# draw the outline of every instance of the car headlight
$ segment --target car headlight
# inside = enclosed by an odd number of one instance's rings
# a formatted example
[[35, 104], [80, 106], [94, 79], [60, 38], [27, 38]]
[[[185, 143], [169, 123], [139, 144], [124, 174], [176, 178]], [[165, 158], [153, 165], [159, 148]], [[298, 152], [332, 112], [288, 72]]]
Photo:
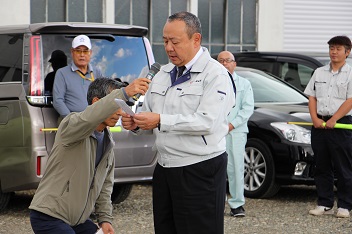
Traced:
[[311, 144], [311, 131], [305, 128], [293, 124], [289, 124], [284, 122], [275, 122], [270, 124], [272, 126], [278, 130], [284, 137], [286, 139], [292, 142]]

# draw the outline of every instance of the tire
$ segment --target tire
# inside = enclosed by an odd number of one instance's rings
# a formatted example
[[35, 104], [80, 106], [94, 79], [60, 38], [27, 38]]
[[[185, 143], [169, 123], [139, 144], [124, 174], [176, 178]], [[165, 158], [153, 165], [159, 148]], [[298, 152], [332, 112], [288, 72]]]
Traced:
[[111, 195], [111, 199], [113, 204], [118, 204], [124, 201], [129, 195], [132, 189], [132, 184], [115, 184], [113, 188], [113, 191]]
[[14, 193], [4, 193], [0, 191], [0, 212], [4, 210], [5, 210], [8, 205], [13, 194]]
[[246, 197], [253, 198], [268, 198], [273, 196], [280, 190], [280, 185], [276, 183], [275, 178], [275, 168], [273, 158], [271, 152], [267, 146], [264, 142], [258, 139], [249, 139], [246, 145], [244, 163], [244, 193]]

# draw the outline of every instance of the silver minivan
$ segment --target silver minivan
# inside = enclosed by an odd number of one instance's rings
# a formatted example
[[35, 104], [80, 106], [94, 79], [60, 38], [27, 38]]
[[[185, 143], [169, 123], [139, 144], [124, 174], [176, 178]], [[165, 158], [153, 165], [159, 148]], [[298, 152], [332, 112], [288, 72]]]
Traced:
[[[111, 25], [95, 23], [41, 23], [27, 25], [5, 26], [0, 27], [0, 189], [0, 211], [8, 205], [12, 192], [37, 188], [46, 167], [46, 163], [55, 138], [55, 131], [51, 128], [57, 128], [57, 121], [58, 115], [52, 106], [52, 95], [44, 89], [44, 80], [47, 74], [52, 71], [49, 61], [51, 54], [54, 50], [63, 50], [71, 64], [70, 50], [72, 39], [79, 34], [85, 34], [91, 38], [93, 52], [90, 63], [99, 68], [106, 77], [119, 78], [123, 81], [129, 82], [138, 77], [145, 77], [154, 59], [150, 44], [146, 37], [148, 30], [142, 27], [126, 25]], [[126, 199], [130, 192], [132, 182], [150, 181], [156, 162], [156, 154], [151, 150], [155, 140], [155, 135], [143, 136], [137, 136], [123, 129], [113, 133], [116, 142], [115, 149], [115, 184], [112, 196], [112, 201], [118, 203]], [[132, 107], [136, 113], [141, 106], [143, 98]], [[121, 125], [116, 127], [121, 129]]]

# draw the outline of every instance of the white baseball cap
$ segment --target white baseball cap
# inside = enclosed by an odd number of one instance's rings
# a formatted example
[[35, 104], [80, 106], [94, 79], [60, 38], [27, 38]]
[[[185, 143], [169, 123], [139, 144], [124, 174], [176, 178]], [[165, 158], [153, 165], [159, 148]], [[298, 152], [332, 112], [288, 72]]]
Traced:
[[73, 39], [72, 44], [72, 48], [77, 48], [77, 47], [82, 45], [85, 46], [90, 50], [91, 48], [91, 42], [88, 36], [84, 35], [81, 35], [77, 36]]

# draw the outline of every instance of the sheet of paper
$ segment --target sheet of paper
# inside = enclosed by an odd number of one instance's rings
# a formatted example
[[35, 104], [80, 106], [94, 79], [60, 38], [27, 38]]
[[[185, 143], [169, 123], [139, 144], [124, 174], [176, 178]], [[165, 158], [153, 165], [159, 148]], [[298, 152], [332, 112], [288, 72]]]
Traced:
[[118, 107], [121, 107], [124, 112], [132, 116], [134, 116], [135, 113], [132, 110], [126, 103], [124, 100], [120, 99], [115, 99], [116, 103], [120, 106]]
[[102, 229], [101, 227], [96, 233], [97, 234], [104, 234], [103, 230]]

